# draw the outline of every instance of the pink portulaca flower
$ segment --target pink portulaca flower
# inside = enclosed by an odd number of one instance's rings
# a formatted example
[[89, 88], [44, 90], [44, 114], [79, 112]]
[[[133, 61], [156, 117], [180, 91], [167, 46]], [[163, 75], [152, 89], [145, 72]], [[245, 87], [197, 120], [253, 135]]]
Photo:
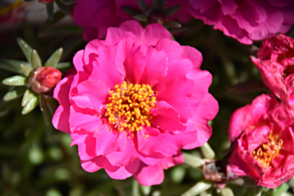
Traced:
[[211, 129], [207, 122], [214, 118], [218, 110], [218, 102], [207, 92], [212, 79], [210, 72], [199, 70], [202, 60], [201, 53], [192, 47], [186, 46], [181, 46], [173, 40], [169, 32], [159, 24], [150, 24], [144, 30], [138, 21], [126, 21], [118, 28], [109, 28], [105, 41], [96, 39], [88, 43], [84, 50], [78, 51], [73, 60], [76, 71], [66, 77], [55, 87], [54, 96], [59, 101], [60, 105], [53, 118], [53, 123], [56, 128], [70, 134], [72, 138], [72, 145], [77, 144], [82, 167], [87, 171], [92, 173], [103, 167], [110, 177], [116, 179], [124, 179], [133, 175], [142, 185], [160, 184], [165, 176], [162, 170], [184, 162], [180, 149], [190, 149], [203, 145], [210, 137]]
[[[83, 36], [86, 41], [89, 41], [96, 38], [103, 38], [105, 35], [108, 27], [117, 27], [124, 21], [129, 20], [134, 18], [122, 9], [123, 6], [131, 8], [138, 11], [138, 13], [143, 13], [140, 9], [137, 0], [75, 0], [75, 5], [73, 13], [73, 18], [76, 24], [84, 28]], [[188, 22], [192, 17], [186, 10], [183, 5], [176, 13], [166, 19], [174, 20], [182, 22]], [[175, 0], [169, 0], [167, 3], [167, 8], [177, 5], [181, 5], [185, 3]], [[152, 6], [152, 0], [144, 0], [144, 1], [150, 9]], [[145, 14], [151, 14], [151, 10], [150, 13]]]
[[294, 119], [287, 109], [277, 101], [274, 95], [267, 95], [263, 94], [255, 99], [252, 103], [234, 112], [231, 118], [229, 129], [230, 140], [232, 143], [233, 151], [229, 159], [229, 170], [239, 176], [247, 175], [256, 180], [257, 185], [273, 188], [278, 186], [292, 178], [294, 171], [294, 167], [293, 163], [294, 159], [294, 135], [293, 131], [294, 127]]
[[294, 64], [294, 39], [282, 34], [280, 34], [275, 36], [264, 41], [261, 46], [257, 54], [257, 58], [251, 57], [252, 60], [260, 72], [264, 82], [269, 89], [279, 98], [283, 101], [292, 105], [294, 100]]
[[232, 0], [228, 1], [212, 0], [207, 1], [199, 0], [189, 0], [189, 6], [187, 6], [188, 11], [196, 18], [203, 20], [205, 24], [213, 25], [215, 29], [221, 30], [226, 35], [234, 38], [244, 44], [252, 44], [252, 40], [261, 40], [270, 37], [279, 32], [284, 33], [288, 31], [294, 22], [294, 1], [290, 0], [281, 0], [277, 1], [273, 0], [263, 0], [259, 1], [253, 0], [248, 0], [244, 1], [240, 0]]

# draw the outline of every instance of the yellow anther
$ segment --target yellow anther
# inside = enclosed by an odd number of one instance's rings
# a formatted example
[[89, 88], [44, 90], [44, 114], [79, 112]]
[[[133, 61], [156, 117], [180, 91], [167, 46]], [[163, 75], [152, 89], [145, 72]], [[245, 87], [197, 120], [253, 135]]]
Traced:
[[275, 137], [271, 134], [269, 134], [268, 138], [268, 142], [264, 142], [251, 153], [253, 158], [257, 160], [262, 167], [270, 167], [274, 158], [279, 155], [279, 152], [282, 146], [283, 142], [283, 140], [276, 136]]
[[106, 110], [105, 117], [108, 119], [109, 125], [113, 127], [119, 131], [125, 130], [131, 132], [137, 131], [142, 129], [142, 126], [149, 126], [151, 125], [149, 121], [153, 116], [150, 113], [150, 108], [154, 107], [156, 100], [155, 93], [149, 85], [143, 84], [142, 85], [138, 84], [128, 84], [125, 82], [120, 85], [115, 85], [114, 89], [110, 91], [110, 96], [106, 105]]

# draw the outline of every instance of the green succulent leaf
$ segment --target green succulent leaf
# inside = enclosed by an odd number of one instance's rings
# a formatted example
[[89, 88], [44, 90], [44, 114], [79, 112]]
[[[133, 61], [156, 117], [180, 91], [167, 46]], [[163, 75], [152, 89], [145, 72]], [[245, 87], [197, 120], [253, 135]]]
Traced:
[[60, 59], [63, 52], [63, 48], [60, 48], [56, 50], [50, 57], [47, 61], [44, 66], [46, 67], [47, 66], [56, 67], [56, 66], [58, 63]]
[[62, 63], [58, 63], [55, 67], [55, 68], [60, 70], [61, 69], [67, 69], [71, 67], [72, 65], [72, 63], [68, 62], [64, 62]]
[[65, 5], [62, 1], [58, 0], [55, 0], [56, 3], [60, 9], [65, 15], [69, 15], [69, 11], [67, 5]]
[[15, 73], [22, 74], [24, 74], [20, 66], [20, 64], [23, 64], [29, 67], [31, 67], [31, 65], [29, 63], [22, 61], [6, 59], [0, 59], [0, 69], [1, 69]]
[[49, 20], [53, 21], [51, 20], [53, 20], [54, 12], [54, 2], [50, 2], [52, 3], [46, 4], [46, 7]]
[[280, 187], [277, 188], [273, 195], [274, 196], [280, 196], [289, 189], [289, 185], [287, 183], [283, 183]]
[[31, 63], [34, 69], [35, 68], [43, 66], [42, 65], [41, 60], [36, 50], [32, 50], [31, 58], [32, 57]]
[[46, 20], [39, 30], [38, 35], [41, 36], [45, 34], [43, 33], [45, 33], [57, 22], [65, 16], [65, 14], [60, 10], [55, 12], [52, 20], [48, 19]]
[[32, 98], [28, 100], [28, 101], [24, 107], [22, 111], [23, 116], [24, 115], [28, 113], [34, 109], [38, 104], [39, 100], [38, 99], [38, 95], [35, 94]]
[[39, 98], [40, 102], [40, 107], [41, 111], [44, 111], [47, 105], [47, 102], [45, 97], [43, 96], [45, 95], [40, 94]]
[[24, 94], [21, 104], [22, 108], [23, 107], [34, 97], [37, 96], [35, 92], [34, 93], [31, 89], [27, 89]]
[[182, 27], [180, 23], [174, 21], [166, 20], [164, 24], [164, 26], [168, 27], [169, 28], [181, 28]]
[[1, 82], [5, 85], [14, 86], [23, 86], [27, 84], [27, 78], [23, 76], [19, 75], [15, 75], [17, 76], [13, 76], [5, 79]]
[[146, 3], [142, 0], [137, 0], [137, 2], [141, 10], [145, 13], [147, 13], [149, 10], [149, 8]]
[[133, 18], [141, 22], [147, 22], [147, 16], [144, 14], [139, 14], [134, 16], [133, 17]]
[[169, 7], [165, 12], [165, 16], [167, 17], [172, 15], [178, 11], [180, 9], [181, 5], [174, 5], [176, 6]]
[[17, 88], [13, 88], [8, 92], [4, 95], [3, 100], [5, 101], [9, 101], [17, 98], [24, 94], [24, 93], [26, 89], [25, 87], [15, 87]]
[[22, 72], [25, 76], [29, 76], [29, 75], [32, 70], [32, 68], [31, 67], [26, 65], [27, 64], [20, 64], [20, 69], [21, 67]]
[[31, 58], [32, 50], [33, 50], [30, 45], [27, 44], [23, 39], [19, 38], [17, 38], [18, 45], [19, 45], [25, 56], [29, 63], [31, 63]]

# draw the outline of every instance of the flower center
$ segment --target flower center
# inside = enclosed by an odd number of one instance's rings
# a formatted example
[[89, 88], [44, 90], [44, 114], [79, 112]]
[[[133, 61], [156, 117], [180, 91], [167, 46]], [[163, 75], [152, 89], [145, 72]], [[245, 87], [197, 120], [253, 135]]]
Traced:
[[293, 73], [294, 73], [294, 65], [290, 66], [288, 66], [284, 69], [283, 73], [283, 77], [286, 77]]
[[110, 96], [108, 99], [106, 106], [106, 111], [105, 116], [108, 120], [109, 125], [113, 128], [119, 131], [125, 130], [132, 132], [136, 131], [141, 130], [143, 125], [150, 126], [149, 120], [153, 117], [150, 113], [150, 109], [154, 107], [154, 104], [156, 100], [155, 94], [149, 85], [143, 84], [128, 84], [125, 82], [120, 85], [116, 85], [114, 89], [110, 91]]
[[258, 161], [263, 168], [265, 167], [269, 167], [271, 164], [273, 159], [278, 155], [283, 143], [283, 140], [270, 134], [268, 138], [268, 142], [265, 142], [263, 143], [252, 152], [252, 155], [254, 159], [258, 160]]

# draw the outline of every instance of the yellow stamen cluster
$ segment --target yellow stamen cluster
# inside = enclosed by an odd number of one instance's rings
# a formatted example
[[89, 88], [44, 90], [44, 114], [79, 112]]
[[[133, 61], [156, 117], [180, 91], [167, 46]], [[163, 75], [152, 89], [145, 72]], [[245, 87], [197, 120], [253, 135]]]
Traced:
[[116, 129], [120, 131], [124, 130], [133, 132], [142, 129], [142, 126], [147, 125], [145, 126], [150, 126], [149, 119], [153, 118], [150, 113], [150, 109], [153, 108], [156, 100], [155, 94], [149, 85], [143, 84], [128, 84], [125, 82], [120, 85], [116, 85], [114, 89], [110, 91], [110, 96], [106, 105], [106, 111], [105, 116], [108, 120], [109, 125]]
[[252, 155], [254, 159], [256, 159], [263, 168], [268, 167], [270, 167], [273, 159], [278, 155], [283, 143], [283, 140], [270, 134], [268, 138], [268, 142], [265, 142], [263, 143], [252, 152]]

